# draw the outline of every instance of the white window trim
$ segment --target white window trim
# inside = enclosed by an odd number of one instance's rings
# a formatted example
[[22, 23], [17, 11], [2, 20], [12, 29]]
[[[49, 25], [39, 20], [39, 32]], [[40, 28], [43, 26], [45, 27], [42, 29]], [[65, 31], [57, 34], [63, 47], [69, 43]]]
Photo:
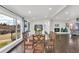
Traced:
[[[14, 47], [19, 44], [19, 43], [23, 41], [22, 30], [22, 25], [19, 25], [21, 26], [20, 31], [21, 29], [21, 36], [18, 40], [17, 38], [17, 34], [16, 36], [16, 40], [3, 47], [1, 48], [0, 49], [0, 53], [5, 53], [9, 51]], [[16, 35], [17, 33], [17, 23], [16, 25]], [[22, 24], [22, 22], [20, 23]], [[17, 20], [17, 19], [16, 18], [16, 20]], [[21, 20], [20, 19], [20, 21], [21, 21]]]
[[[18, 40], [17, 38], [17, 34], [16, 36], [16, 40], [10, 43], [2, 48], [0, 48], [0, 53], [5, 53], [9, 51], [14, 47], [19, 44], [19, 43], [23, 41], [22, 30], [22, 21], [21, 24], [20, 27], [21, 25], [20, 31], [21, 29], [21, 36]], [[17, 32], [17, 23], [16, 25], [16, 34]], [[19, 20], [21, 21], [23, 20]]]
[[[23, 41], [22, 30], [22, 18], [19, 16], [10, 12], [7, 10], [1, 7], [0, 8], [0, 14], [6, 15], [11, 17], [17, 20], [17, 17], [19, 17], [21, 22], [21, 30], [20, 28], [21, 32], [21, 36], [18, 40], [16, 36], [16, 40], [1, 48], [0, 49], [0, 53], [5, 53], [9, 51], [14, 47], [19, 44], [19, 43]], [[17, 26], [17, 25], [16, 24], [16, 26]], [[17, 31], [17, 28], [16, 29]]]
[[23, 41], [23, 39], [21, 38], [19, 39], [18, 39], [14, 41], [0, 49], [0, 53], [5, 53], [9, 51], [14, 47], [19, 44], [19, 43]]

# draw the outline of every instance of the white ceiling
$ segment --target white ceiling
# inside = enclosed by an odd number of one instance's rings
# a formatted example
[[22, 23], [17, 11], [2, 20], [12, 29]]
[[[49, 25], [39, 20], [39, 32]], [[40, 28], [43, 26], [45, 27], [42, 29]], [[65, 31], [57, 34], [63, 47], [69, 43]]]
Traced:
[[75, 20], [78, 16], [79, 18], [79, 5], [71, 5], [69, 6], [63, 10], [61, 11], [63, 12], [61, 12], [54, 17], [55, 20], [65, 20], [69, 21], [70, 20]]
[[[27, 19], [30, 18], [32, 20], [32, 19], [36, 19], [37, 20], [37, 19], [40, 20], [41, 19], [42, 20], [42, 19], [47, 19], [45, 18], [46, 15], [48, 17], [48, 19], [51, 19], [49, 16], [52, 16], [55, 15], [54, 17], [52, 17], [53, 20], [73, 20], [73, 19], [76, 19], [77, 17], [79, 17], [79, 5], [71, 5], [66, 7], [66, 8], [63, 8], [65, 5], [4, 5], [5, 7], [11, 10], [14, 12], [24, 17], [27, 18]], [[31, 14], [28, 14], [28, 11], [31, 10]], [[52, 8], [52, 10], [51, 11], [49, 11], [49, 8]], [[63, 9], [62, 8], [63, 8]], [[62, 10], [61, 9], [62, 9]], [[58, 11], [59, 11], [59, 12]], [[58, 13], [57, 12], [58, 12]], [[55, 14], [56, 14], [56, 15]], [[31, 18], [32, 17], [32, 18]]]
[[[3, 5], [10, 10], [11, 10], [16, 13], [26, 18], [31, 18], [31, 17], [35, 19], [45, 19], [45, 17], [48, 17], [55, 14], [57, 12], [62, 8], [65, 6], [63, 5]], [[31, 10], [31, 14], [27, 13], [30, 11], [28, 10]], [[50, 10], [49, 12], [49, 8], [52, 8], [51, 12]]]

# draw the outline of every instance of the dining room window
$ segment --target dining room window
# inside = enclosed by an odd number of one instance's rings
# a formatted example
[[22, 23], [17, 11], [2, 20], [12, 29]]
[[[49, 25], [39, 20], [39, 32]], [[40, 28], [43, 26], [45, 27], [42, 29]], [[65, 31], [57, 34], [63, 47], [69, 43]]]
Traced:
[[11, 17], [1, 14], [0, 15], [0, 48], [1, 48], [7, 45], [15, 40], [16, 40], [17, 33], [16, 30], [17, 20]]

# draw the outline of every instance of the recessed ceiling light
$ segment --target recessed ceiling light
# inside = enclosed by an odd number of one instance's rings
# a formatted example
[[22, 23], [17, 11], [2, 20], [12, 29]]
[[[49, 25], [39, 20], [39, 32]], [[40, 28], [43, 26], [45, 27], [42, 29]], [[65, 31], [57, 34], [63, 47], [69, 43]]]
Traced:
[[32, 19], [37, 19], [34, 17], [32, 17]]
[[28, 14], [31, 14], [31, 10], [30, 11], [29, 9]]
[[67, 18], [68, 21], [70, 18]]
[[70, 13], [66, 11], [65, 14], [68, 15]]
[[47, 18], [47, 16], [44, 17]]
[[49, 8], [49, 10], [52, 10], [52, 8]]

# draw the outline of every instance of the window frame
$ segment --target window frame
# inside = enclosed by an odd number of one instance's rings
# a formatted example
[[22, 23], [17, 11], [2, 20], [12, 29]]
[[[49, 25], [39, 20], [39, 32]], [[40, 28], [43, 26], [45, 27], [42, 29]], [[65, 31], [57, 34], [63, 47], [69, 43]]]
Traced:
[[[1, 48], [0, 49], [0, 53], [6, 53], [7, 52], [17, 45], [21, 42], [23, 41], [22, 32], [22, 18], [15, 15], [17, 17], [15, 18], [2, 13], [0, 13], [1, 14], [12, 18], [16, 20], [16, 23], [18, 19], [20, 22], [21, 20], [20, 29], [20, 36], [21, 36], [18, 40], [17, 38], [17, 22], [16, 24], [16, 40], [13, 41], [5, 46]], [[20, 18], [20, 19], [19, 20], [19, 18]]]

